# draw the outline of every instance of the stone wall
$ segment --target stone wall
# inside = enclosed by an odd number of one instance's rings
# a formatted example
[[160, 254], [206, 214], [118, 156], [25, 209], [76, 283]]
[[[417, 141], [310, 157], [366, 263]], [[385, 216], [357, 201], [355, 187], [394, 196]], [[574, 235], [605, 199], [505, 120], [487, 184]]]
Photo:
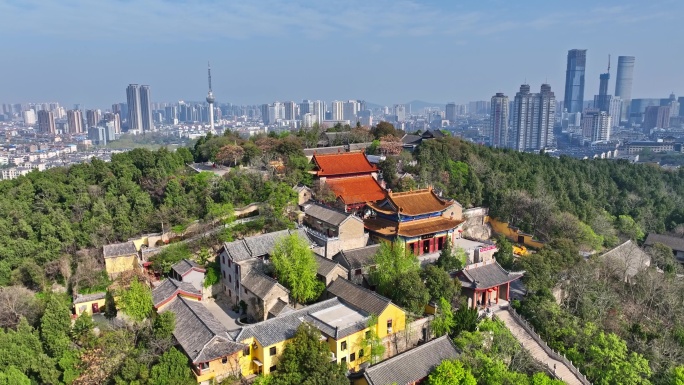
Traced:
[[383, 357], [383, 360], [404, 352], [419, 345], [421, 343], [425, 342], [425, 337], [428, 336], [428, 340], [431, 340], [430, 324], [434, 316], [429, 316], [415, 320], [407, 325], [406, 329], [388, 336], [383, 339], [383, 343], [385, 346], [385, 353]]

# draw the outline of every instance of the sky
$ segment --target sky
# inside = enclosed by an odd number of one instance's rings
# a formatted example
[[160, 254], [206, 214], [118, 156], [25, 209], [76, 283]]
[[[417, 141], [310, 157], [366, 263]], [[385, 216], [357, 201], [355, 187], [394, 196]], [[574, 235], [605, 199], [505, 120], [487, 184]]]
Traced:
[[203, 100], [207, 92], [206, 65], [211, 62], [214, 93], [218, 103], [257, 104], [275, 101], [311, 99], [332, 100], [359, 99], [383, 105], [419, 100], [439, 103], [487, 100], [498, 91], [512, 97], [525, 81], [535, 90], [548, 81], [559, 100], [563, 98], [567, 51], [574, 48], [587, 49], [585, 101], [598, 92], [599, 73], [605, 72], [609, 53], [613, 58], [610, 89], [612, 94], [618, 55], [636, 56], [633, 97], [666, 97], [672, 92], [684, 96], [683, 53], [681, 46], [681, 21], [684, 14], [684, 0], [633, 1], [487, 0], [325, 0], [0, 0], [0, 51], [0, 102], [59, 102], [68, 107], [77, 102], [86, 108], [106, 108], [125, 99], [125, 88], [129, 83], [150, 84], [153, 101]]

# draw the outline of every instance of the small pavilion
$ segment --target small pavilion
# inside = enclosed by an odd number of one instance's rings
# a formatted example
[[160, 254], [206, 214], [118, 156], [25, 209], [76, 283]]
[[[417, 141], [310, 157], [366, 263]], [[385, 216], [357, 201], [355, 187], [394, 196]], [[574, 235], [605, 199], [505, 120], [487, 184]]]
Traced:
[[510, 272], [501, 267], [496, 260], [492, 258], [486, 261], [470, 264], [460, 271], [456, 272], [456, 278], [461, 282], [463, 295], [464, 293], [468, 299], [468, 306], [472, 308], [485, 307], [499, 303], [499, 299], [510, 301], [510, 283], [524, 276], [523, 274]]

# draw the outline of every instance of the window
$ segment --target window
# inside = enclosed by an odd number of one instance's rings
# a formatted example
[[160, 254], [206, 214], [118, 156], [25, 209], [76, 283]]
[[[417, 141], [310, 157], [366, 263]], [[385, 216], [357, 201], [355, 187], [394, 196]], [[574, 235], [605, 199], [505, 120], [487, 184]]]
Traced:
[[346, 357], [342, 357], [341, 359], [341, 363], [346, 363], [347, 359]]
[[224, 270], [222, 273], [223, 273], [223, 278], [225, 279], [226, 278], [226, 274]]
[[228, 357], [223, 357], [221, 362], [223, 363], [221, 364], [226, 364], [228, 360]]
[[232, 293], [230, 289], [228, 289], [228, 293], [229, 297], [232, 297]]
[[276, 355], [276, 347], [272, 347], [269, 349], [269, 353], [271, 357], [272, 356]]
[[366, 330], [365, 337], [366, 339], [370, 339], [371, 335], [371, 331], [369, 329], [367, 332]]
[[269, 372], [272, 373], [276, 371], [277, 370], [277, 366], [275, 365], [274, 365], [269, 368]]
[[248, 291], [247, 288], [244, 288], [245, 295], [246, 294], [247, 294]]
[[356, 360], [356, 356], [355, 353], [351, 353], [349, 357], [350, 362], [354, 362]]
[[239, 284], [236, 280], [235, 285], [236, 295], [239, 295]]
[[359, 351], [359, 358], [365, 357], [364, 356], [364, 351], [365, 350], [361, 349]]
[[356, 269], [355, 271], [355, 275], [357, 275], [357, 276], [362, 274], [362, 269]]
[[[232, 281], [232, 276], [228, 276], [229, 283], [233, 282]], [[225, 272], [224, 274], [224, 279], [225, 277]]]
[[341, 348], [342, 350], [346, 350], [347, 348], [347, 343], [346, 341], [342, 341], [341, 344]]
[[209, 364], [205, 362], [201, 363], [200, 362], [197, 366], [197, 368], [201, 371], [205, 370], [209, 368]]
[[387, 331], [388, 333], [392, 333], [393, 332], [392, 327], [392, 321], [393, 320], [389, 319], [387, 321]]
[[228, 267], [231, 267], [232, 266], [232, 262], [229, 258], [228, 263]]
[[238, 267], [237, 263], [234, 267], [235, 274], [236, 273], [238, 273]]
[[250, 354], [250, 347], [249, 345], [247, 346], [243, 349], [243, 356], [249, 356]]
[[222, 258], [222, 263], [225, 264], [226, 263], [225, 260], [225, 255], [223, 255]]

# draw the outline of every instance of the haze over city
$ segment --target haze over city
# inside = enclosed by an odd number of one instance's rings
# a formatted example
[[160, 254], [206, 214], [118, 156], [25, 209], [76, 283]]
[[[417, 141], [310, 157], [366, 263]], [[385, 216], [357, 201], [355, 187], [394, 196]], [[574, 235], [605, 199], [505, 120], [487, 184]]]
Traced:
[[444, 1], [413, 2], [409, 1], [264, 2], [237, 3], [145, 0], [141, 1], [1, 1], [0, 6], [0, 31], [5, 37], [5, 60], [0, 61], [0, 72], [4, 74], [0, 89], [0, 101], [14, 102], [43, 100], [103, 109], [125, 99], [124, 88], [130, 83], [151, 84], [153, 101], [202, 100], [206, 92], [206, 61], [212, 61], [214, 89], [217, 102], [253, 104], [282, 100], [362, 98], [369, 102], [387, 105], [418, 99], [437, 103], [488, 100], [496, 91], [513, 95], [520, 85], [548, 83], [559, 92], [564, 87], [566, 52], [573, 48], [587, 49], [586, 95], [598, 94], [598, 75], [606, 70], [608, 54], [636, 56], [633, 93], [636, 97], [659, 97], [684, 89], [684, 79], [681, 75], [682, 54], [669, 37], [676, 28], [684, 7], [679, 1], [640, 2], [636, 1], [575, 2], [569, 3], [534, 1], [520, 3], [493, 1], [456, 4]]

